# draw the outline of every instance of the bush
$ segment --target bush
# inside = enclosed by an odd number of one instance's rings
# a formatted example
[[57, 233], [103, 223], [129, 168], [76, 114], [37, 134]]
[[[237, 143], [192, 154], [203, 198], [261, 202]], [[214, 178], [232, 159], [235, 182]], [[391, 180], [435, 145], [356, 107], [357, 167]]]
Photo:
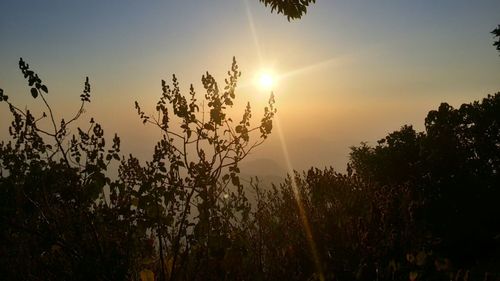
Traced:
[[[233, 122], [226, 112], [235, 102], [235, 91], [240, 73], [234, 58], [223, 91], [208, 72], [201, 78], [206, 93], [201, 104], [192, 86], [187, 96], [181, 94], [177, 78], [173, 75], [171, 86], [162, 80], [162, 94], [152, 115], [145, 113], [137, 101], [135, 107], [141, 121], [157, 127], [162, 133], [150, 161], [143, 163], [133, 156], [122, 156], [120, 149], [120, 139], [115, 135], [110, 146], [106, 144], [103, 127], [91, 118], [87, 129], [78, 128], [76, 135], [69, 135], [69, 127], [82, 116], [84, 107], [90, 100], [90, 83], [85, 80], [80, 109], [69, 121], [56, 122], [46, 98], [49, 90], [21, 58], [20, 69], [28, 80], [31, 95], [42, 102], [48, 113], [36, 118], [29, 110], [20, 110], [0, 89], [0, 101], [8, 105], [13, 119], [9, 130], [12, 140], [0, 143], [0, 275], [7, 280], [360, 280], [498, 280], [500, 276], [500, 212], [496, 201], [499, 197], [500, 145], [500, 93], [456, 109], [445, 103], [429, 113], [425, 121], [426, 132], [417, 132], [410, 126], [405, 126], [382, 139], [373, 147], [365, 144], [352, 148], [351, 159], [345, 174], [333, 170], [312, 168], [305, 172], [291, 175], [284, 182], [269, 189], [260, 188], [257, 180], [250, 183], [256, 199], [252, 205], [239, 178], [239, 162], [262, 143], [272, 131], [272, 121], [276, 111], [272, 94], [259, 124], [251, 126], [252, 109], [247, 105], [239, 122]], [[113, 162], [118, 165], [118, 178], [110, 178], [107, 170]], [[41, 128], [39, 121], [48, 118], [52, 129]]]
[[[125, 157], [120, 154], [120, 139], [115, 135], [112, 146], [107, 148], [102, 127], [91, 118], [88, 130], [78, 129], [78, 135], [68, 136], [68, 129], [72, 122], [80, 118], [86, 103], [90, 102], [90, 85], [87, 77], [81, 97], [81, 108], [73, 118], [56, 123], [50, 106], [45, 97], [49, 90], [21, 58], [19, 65], [31, 88], [32, 97], [41, 99], [48, 113], [38, 118], [12, 104], [7, 96], [0, 90], [0, 100], [8, 105], [14, 119], [9, 129], [12, 140], [0, 145], [1, 232], [2, 242], [0, 246], [2, 273], [10, 279], [32, 280], [40, 276], [47, 279], [88, 279], [111, 280], [138, 279], [155, 273], [163, 280], [219, 278], [218, 271], [212, 266], [222, 262], [225, 252], [234, 248], [229, 237], [239, 231], [239, 224], [249, 219], [249, 206], [238, 177], [239, 172], [238, 163], [263, 142], [271, 132], [273, 117], [276, 111], [272, 95], [259, 124], [251, 128], [251, 109], [248, 103], [240, 122], [235, 125], [225, 112], [233, 105], [238, 78], [241, 74], [234, 59], [224, 90], [220, 90], [214, 78], [208, 73], [201, 78], [207, 94], [202, 109], [192, 86], [188, 98], [181, 94], [176, 77], [172, 78], [172, 87], [162, 80], [162, 94], [157, 104], [155, 118], [144, 113], [136, 101], [136, 109], [143, 123], [158, 126], [163, 135], [156, 145], [152, 160], [143, 165], [133, 156]], [[111, 180], [105, 173], [113, 161], [119, 162], [119, 177]], [[39, 120], [49, 117], [54, 130], [39, 128]], [[181, 124], [178, 130], [173, 129], [174, 124]], [[258, 133], [258, 141], [251, 140]]]

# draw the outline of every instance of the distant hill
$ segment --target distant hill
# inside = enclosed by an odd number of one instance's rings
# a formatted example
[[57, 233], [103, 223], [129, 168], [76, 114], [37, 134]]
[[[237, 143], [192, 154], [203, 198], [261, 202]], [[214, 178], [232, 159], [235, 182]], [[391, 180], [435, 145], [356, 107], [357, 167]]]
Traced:
[[250, 185], [250, 181], [252, 178], [255, 183], [255, 177], [258, 177], [259, 181], [259, 187], [265, 190], [270, 190], [273, 184], [278, 185], [285, 180], [287, 173], [285, 169], [272, 159], [264, 158], [257, 159], [243, 162], [240, 165], [240, 178], [245, 188], [245, 192], [253, 205], [255, 201], [255, 193], [253, 189]]
[[282, 182], [286, 177], [287, 173], [285, 169], [272, 159], [264, 158], [259, 158], [261, 159], [251, 160], [240, 164], [240, 176], [244, 182], [248, 183], [252, 177], [253, 178], [258, 177], [260, 187], [267, 188], [271, 188], [272, 183], [277, 184]]
[[256, 160], [245, 161], [240, 164], [241, 175], [254, 176], [268, 176], [285, 178], [286, 174], [286, 170], [278, 164], [278, 163], [271, 159], [266, 158], [254, 159]]

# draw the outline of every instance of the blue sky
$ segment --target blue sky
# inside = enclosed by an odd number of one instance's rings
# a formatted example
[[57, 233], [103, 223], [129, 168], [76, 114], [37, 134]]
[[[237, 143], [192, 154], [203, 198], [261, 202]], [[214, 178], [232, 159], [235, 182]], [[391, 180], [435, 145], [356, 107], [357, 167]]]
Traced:
[[[1, 0], [0, 6], [0, 85], [19, 105], [35, 106], [16, 64], [22, 56], [40, 75], [51, 91], [50, 96], [59, 116], [66, 116], [78, 107], [78, 97], [86, 75], [92, 82], [93, 100], [85, 118], [96, 117], [110, 134], [115, 131], [121, 135], [125, 151], [143, 155], [150, 154], [157, 132], [143, 127], [132, 109], [135, 100], [152, 107], [160, 93], [160, 79], [170, 79], [172, 72], [177, 74], [185, 90], [193, 82], [201, 94], [200, 77], [208, 69], [221, 83], [234, 55], [243, 73], [243, 86], [239, 92], [242, 104], [249, 99], [257, 108], [262, 106], [267, 93], [251, 85], [255, 74], [263, 68], [272, 68], [276, 74], [284, 77], [274, 87], [282, 126], [294, 168], [304, 169], [312, 165], [343, 168], [351, 145], [364, 141], [372, 142], [408, 123], [422, 130], [425, 114], [444, 100], [454, 105], [479, 99], [500, 89], [500, 58], [492, 45], [493, 39], [489, 32], [500, 23], [500, 1], [427, 1], [390, 1], [318, 0], [303, 19], [289, 23], [282, 15], [273, 14], [256, 0], [236, 0], [190, 1], [186, 0], [112, 1], [38, 0], [19, 1]], [[280, 140], [274, 135], [253, 157], [281, 160]], [[4, 136], [9, 122], [1, 121], [0, 135]], [[0, 111], [1, 120], [8, 120], [8, 110], [3, 107]]]

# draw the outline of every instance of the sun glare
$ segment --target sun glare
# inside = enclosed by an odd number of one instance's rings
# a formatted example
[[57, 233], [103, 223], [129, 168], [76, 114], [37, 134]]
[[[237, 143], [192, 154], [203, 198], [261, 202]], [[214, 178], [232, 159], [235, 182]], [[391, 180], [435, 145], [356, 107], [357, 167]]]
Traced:
[[265, 90], [271, 90], [274, 84], [274, 80], [273, 76], [269, 73], [264, 72], [260, 74], [258, 78], [258, 84], [260, 87], [261, 88]]

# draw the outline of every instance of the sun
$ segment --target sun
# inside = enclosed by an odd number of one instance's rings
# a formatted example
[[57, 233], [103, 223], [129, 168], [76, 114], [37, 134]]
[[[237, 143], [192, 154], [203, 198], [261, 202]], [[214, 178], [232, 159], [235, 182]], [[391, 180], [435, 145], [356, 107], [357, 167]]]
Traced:
[[275, 80], [273, 76], [270, 72], [261, 72], [258, 76], [257, 83], [260, 88], [264, 90], [271, 90], [273, 87], [275, 83]]

